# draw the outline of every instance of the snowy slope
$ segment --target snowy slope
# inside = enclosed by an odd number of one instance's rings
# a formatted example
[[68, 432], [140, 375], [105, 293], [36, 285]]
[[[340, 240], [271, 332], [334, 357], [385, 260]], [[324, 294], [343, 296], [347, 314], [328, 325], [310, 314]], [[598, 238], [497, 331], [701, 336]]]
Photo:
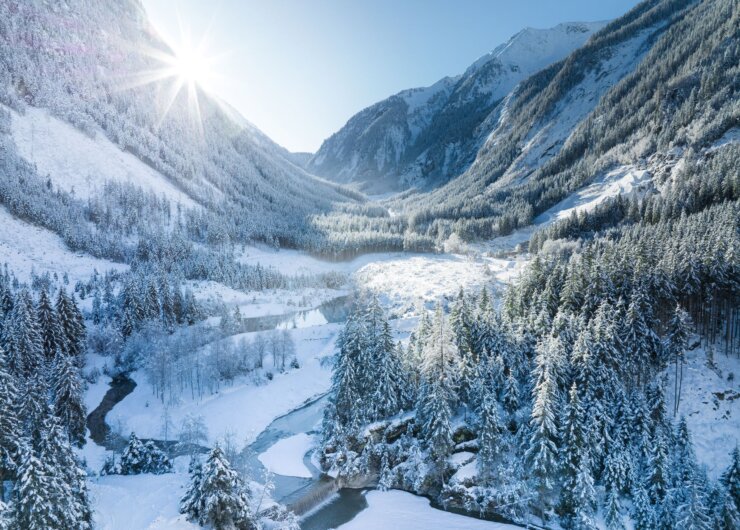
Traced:
[[22, 281], [30, 280], [32, 270], [37, 274], [50, 273], [67, 274], [72, 284], [79, 280], [87, 281], [96, 269], [101, 274], [109, 270], [128, 270], [128, 265], [95, 258], [86, 254], [69, 250], [59, 236], [48, 230], [17, 219], [10, 214], [5, 207], [0, 206], [0, 257], [0, 264], [7, 264], [11, 271]]
[[471, 162], [492, 121], [488, 117], [498, 104], [519, 82], [552, 63], [558, 61], [585, 42], [591, 34], [604, 26], [602, 22], [587, 23], [564, 23], [549, 29], [527, 28], [476, 61], [461, 76], [447, 77], [428, 87], [405, 90], [364, 110], [352, 117], [342, 129], [327, 139], [308, 164], [309, 170], [340, 182], [358, 182], [373, 190], [412, 184], [426, 185], [433, 180], [445, 180], [464, 170]]
[[59, 188], [73, 193], [77, 198], [87, 199], [102, 192], [103, 185], [108, 181], [132, 184], [154, 193], [166, 196], [174, 205], [178, 203], [186, 207], [195, 207], [196, 203], [185, 193], [176, 187], [170, 180], [130, 153], [115, 145], [98, 129], [92, 138], [69, 124], [51, 115], [47, 110], [28, 107], [23, 115], [9, 109], [12, 117], [12, 136], [20, 155], [30, 163], [35, 164], [39, 173], [50, 178], [53, 184]]

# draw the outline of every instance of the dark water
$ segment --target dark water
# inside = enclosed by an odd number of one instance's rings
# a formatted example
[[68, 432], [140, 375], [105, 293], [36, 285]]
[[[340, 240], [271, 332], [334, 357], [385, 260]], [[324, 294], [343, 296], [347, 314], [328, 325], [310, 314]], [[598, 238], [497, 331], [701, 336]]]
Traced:
[[350, 521], [359, 513], [369, 506], [364, 494], [366, 490], [356, 489], [344, 488], [339, 490], [332, 499], [312, 513], [301, 520], [301, 530], [325, 530], [338, 527]]

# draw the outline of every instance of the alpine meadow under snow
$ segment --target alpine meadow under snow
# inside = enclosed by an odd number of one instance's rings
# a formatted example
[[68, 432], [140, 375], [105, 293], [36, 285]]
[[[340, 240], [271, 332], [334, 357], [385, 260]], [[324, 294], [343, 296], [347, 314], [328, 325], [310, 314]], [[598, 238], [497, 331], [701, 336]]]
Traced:
[[524, 29], [453, 77], [403, 91], [358, 112], [313, 154], [289, 153], [226, 103], [170, 70], [177, 58], [151, 25], [141, 0], [0, 0], [0, 530], [222, 530], [522, 528], [636, 530], [740, 529], [740, 5], [736, 0], [645, 0], [612, 22], [564, 22], [548, 29]]

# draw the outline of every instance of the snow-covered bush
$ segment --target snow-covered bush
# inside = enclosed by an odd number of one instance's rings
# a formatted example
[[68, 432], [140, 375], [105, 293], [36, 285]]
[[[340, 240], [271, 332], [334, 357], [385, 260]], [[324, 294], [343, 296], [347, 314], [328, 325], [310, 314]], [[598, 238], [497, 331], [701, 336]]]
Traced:
[[172, 472], [172, 464], [166, 454], [156, 446], [154, 442], [150, 440], [143, 443], [134, 433], [131, 433], [128, 443], [121, 454], [120, 459], [116, 459], [114, 455], [106, 459], [100, 475], [112, 475], [116, 474], [125, 475], [133, 475], [146, 473], [157, 474], [162, 474]]

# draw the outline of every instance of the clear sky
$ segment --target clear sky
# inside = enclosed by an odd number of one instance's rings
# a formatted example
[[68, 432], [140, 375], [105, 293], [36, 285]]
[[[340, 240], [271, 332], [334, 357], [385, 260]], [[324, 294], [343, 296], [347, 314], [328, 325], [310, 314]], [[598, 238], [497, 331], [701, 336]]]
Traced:
[[615, 18], [637, 4], [636, 0], [206, 0], [142, 0], [152, 22], [166, 41], [176, 46], [181, 40], [180, 26], [196, 43], [207, 33], [206, 55], [214, 58], [209, 69], [219, 75], [209, 82], [210, 90], [228, 102], [278, 143], [293, 151], [315, 151], [324, 139], [344, 125], [349, 117], [365, 107], [403, 89], [428, 85], [447, 75], [458, 75], [470, 64], [524, 27], [547, 28], [566, 21], [595, 21]]

